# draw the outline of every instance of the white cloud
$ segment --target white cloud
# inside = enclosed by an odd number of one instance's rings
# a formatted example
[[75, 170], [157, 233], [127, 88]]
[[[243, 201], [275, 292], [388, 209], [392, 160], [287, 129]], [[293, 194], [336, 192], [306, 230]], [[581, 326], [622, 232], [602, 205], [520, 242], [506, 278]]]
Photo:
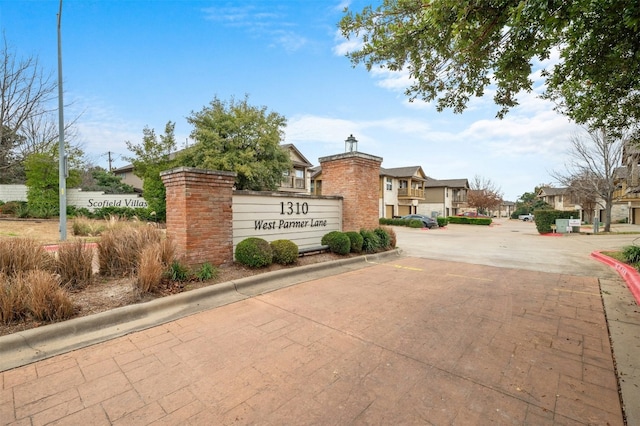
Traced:
[[333, 49], [333, 53], [338, 56], [344, 56], [351, 52], [358, 50], [362, 47], [362, 41], [358, 38], [347, 39], [342, 36], [340, 30], [336, 30], [334, 34], [334, 42], [336, 43]]

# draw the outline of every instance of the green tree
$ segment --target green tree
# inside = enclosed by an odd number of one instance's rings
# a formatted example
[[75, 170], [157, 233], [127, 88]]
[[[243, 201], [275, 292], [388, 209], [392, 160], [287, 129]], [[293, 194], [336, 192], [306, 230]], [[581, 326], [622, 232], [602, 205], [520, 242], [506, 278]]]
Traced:
[[143, 196], [147, 202], [150, 209], [156, 213], [156, 217], [160, 220], [166, 220], [166, 189], [160, 177], [160, 172], [174, 167], [176, 163], [175, 156], [176, 145], [174, 133], [175, 123], [170, 121], [166, 123], [164, 135], [157, 136], [154, 130], [147, 127], [143, 128], [143, 138], [142, 143], [136, 144], [126, 141], [127, 148], [136, 156], [127, 159], [134, 167], [134, 174], [143, 180]]
[[542, 71], [546, 81], [545, 97], [555, 101], [558, 110], [580, 123], [611, 130], [626, 129], [640, 121], [640, 3], [626, 0], [537, 0], [529, 1], [515, 0], [493, 1], [449, 0], [429, 1], [415, 0], [384, 0], [376, 9], [368, 6], [358, 13], [346, 10], [338, 26], [347, 39], [356, 38], [361, 42], [360, 46], [347, 54], [355, 65], [363, 63], [369, 71], [374, 65], [394, 71], [408, 70], [413, 81], [406, 91], [410, 99], [437, 100], [437, 110], [451, 108], [458, 113], [462, 112], [472, 96], [483, 96], [488, 86], [495, 85], [494, 101], [500, 108], [496, 116], [501, 118], [517, 104], [518, 91], [532, 91], [533, 83], [531, 77], [534, 65], [549, 58], [557, 50], [560, 55], [560, 62]]
[[537, 197], [539, 190], [544, 187], [548, 187], [551, 185], [545, 184], [540, 184], [534, 188], [534, 192], [526, 192], [521, 195], [518, 199], [515, 204], [516, 209], [512, 215], [512, 217], [516, 218], [520, 215], [532, 213], [533, 214], [535, 210], [542, 209], [548, 209], [552, 208], [549, 204], [545, 202], [541, 199]]
[[[31, 215], [37, 217], [50, 217], [59, 214], [59, 162], [54, 156], [44, 153], [35, 153], [29, 155], [25, 161], [26, 180], [27, 190], [27, 204]], [[68, 187], [73, 187], [80, 183], [80, 175], [78, 171], [74, 169], [69, 171], [69, 175], [66, 180]]]
[[194, 112], [187, 119], [194, 127], [192, 137], [196, 142], [193, 146], [183, 151], [178, 158], [179, 165], [216, 170], [237, 172], [236, 188], [250, 190], [276, 190], [282, 182], [283, 172], [292, 169], [291, 161], [287, 152], [281, 148], [280, 143], [284, 136], [283, 128], [286, 124], [286, 119], [277, 113], [267, 111], [267, 107], [257, 107], [249, 105], [248, 96], [241, 101], [232, 100], [225, 103], [216, 97], [199, 112]]
[[85, 180], [88, 182], [83, 182], [82, 187], [83, 191], [101, 191], [110, 194], [125, 194], [134, 192], [134, 188], [130, 185], [124, 183], [120, 177], [108, 172], [101, 167], [93, 167], [86, 171], [91, 177]]

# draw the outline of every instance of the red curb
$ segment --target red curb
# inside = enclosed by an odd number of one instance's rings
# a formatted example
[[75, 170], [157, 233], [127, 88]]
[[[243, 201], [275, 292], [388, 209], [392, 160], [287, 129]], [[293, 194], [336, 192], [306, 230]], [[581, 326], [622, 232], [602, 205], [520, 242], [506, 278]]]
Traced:
[[598, 251], [595, 251], [590, 254], [595, 259], [614, 268], [618, 273], [626, 282], [638, 305], [640, 305], [640, 275], [636, 269], [631, 266], [607, 256]]
[[[50, 252], [57, 251], [59, 247], [59, 244], [51, 244], [49, 245], [43, 245], [44, 250]], [[89, 248], [95, 248], [97, 247], [97, 243], [93, 242], [89, 243], [85, 243], [85, 246]]]
[[561, 237], [564, 235], [561, 233], [545, 233], [543, 234], [539, 234], [540, 236], [555, 237]]

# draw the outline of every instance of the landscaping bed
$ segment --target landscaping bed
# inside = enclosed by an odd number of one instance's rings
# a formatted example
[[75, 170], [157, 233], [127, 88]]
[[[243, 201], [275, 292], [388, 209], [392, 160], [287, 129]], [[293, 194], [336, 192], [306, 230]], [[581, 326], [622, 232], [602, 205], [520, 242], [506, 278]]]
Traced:
[[[326, 252], [299, 257], [293, 265], [272, 264], [262, 268], [250, 268], [235, 262], [218, 268], [215, 278], [204, 280], [191, 279], [183, 282], [164, 280], [161, 286], [151, 293], [140, 294], [135, 285], [136, 278], [124, 276], [116, 277], [106, 277], [95, 274], [91, 284], [81, 289], [68, 289], [67, 291], [74, 306], [74, 312], [71, 318], [89, 315], [110, 310], [119, 307], [143, 302], [173, 294], [268, 272], [345, 258], [356, 254], [340, 255]], [[15, 238], [23, 238], [33, 240], [44, 246], [58, 245], [60, 241], [59, 222], [55, 220], [41, 220], [0, 218], [0, 239]], [[38, 321], [30, 316], [16, 321], [12, 321], [7, 324], [0, 322], [0, 336], [1, 336], [51, 323], [47, 321]], [[71, 223], [68, 223], [67, 242], [81, 240], [95, 243], [100, 238], [92, 236], [74, 237]]]

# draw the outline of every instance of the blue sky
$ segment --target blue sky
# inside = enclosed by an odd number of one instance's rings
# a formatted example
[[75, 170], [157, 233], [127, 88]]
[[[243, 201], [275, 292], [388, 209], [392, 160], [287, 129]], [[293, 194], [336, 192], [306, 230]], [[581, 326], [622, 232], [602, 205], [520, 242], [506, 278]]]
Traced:
[[[540, 184], [553, 182], [550, 172], [563, 169], [569, 139], [581, 129], [553, 111], [551, 103], [538, 99], [536, 93], [521, 94], [521, 105], [502, 120], [494, 118], [498, 108], [493, 104], [490, 89], [485, 98], [472, 100], [464, 114], [438, 113], [434, 105], [421, 102], [409, 103], [403, 92], [408, 80], [402, 73], [368, 72], [362, 67], [354, 68], [344, 54], [350, 46], [338, 33], [337, 26], [345, 6], [360, 11], [369, 1], [296, 0], [226, 1], [155, 0], [64, 0], [62, 16], [62, 47], [65, 102], [71, 104], [64, 112], [67, 120], [78, 116], [78, 141], [94, 164], [107, 168], [107, 153], [111, 151], [115, 167], [127, 164], [125, 140], [140, 143], [145, 125], [161, 134], [167, 121], [176, 122], [175, 137], [182, 147], [192, 131], [185, 118], [207, 105], [216, 96], [222, 100], [249, 98], [251, 105], [263, 106], [288, 118], [284, 143], [292, 143], [316, 166], [320, 157], [344, 152], [344, 141], [351, 133], [359, 141], [357, 150], [383, 158], [383, 167], [421, 166], [427, 175], [437, 179], [486, 178], [502, 190], [505, 199], [511, 201]], [[57, 24], [58, 0], [0, 0], [0, 25], [11, 48], [19, 56], [38, 56], [41, 66], [57, 79]], [[542, 90], [538, 75], [533, 76], [537, 93]]]

